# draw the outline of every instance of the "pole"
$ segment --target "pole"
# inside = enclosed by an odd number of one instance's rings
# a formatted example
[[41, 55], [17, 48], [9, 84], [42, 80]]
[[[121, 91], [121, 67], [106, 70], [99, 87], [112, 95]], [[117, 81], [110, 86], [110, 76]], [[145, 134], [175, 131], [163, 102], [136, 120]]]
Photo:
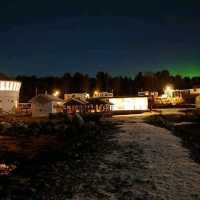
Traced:
[[38, 94], [38, 90], [36, 86], [35, 93], [36, 97]]

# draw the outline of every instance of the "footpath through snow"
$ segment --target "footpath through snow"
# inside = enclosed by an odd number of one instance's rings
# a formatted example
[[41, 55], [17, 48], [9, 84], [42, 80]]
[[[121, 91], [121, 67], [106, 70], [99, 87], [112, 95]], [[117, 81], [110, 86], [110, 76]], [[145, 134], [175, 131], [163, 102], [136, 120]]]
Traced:
[[[182, 147], [180, 139], [176, 137], [166, 129], [153, 126], [143, 122], [142, 118], [126, 117], [121, 117], [123, 116], [114, 118], [115, 121], [120, 121], [121, 123], [119, 131], [116, 138], [117, 142], [121, 148], [125, 150], [130, 145], [137, 146], [141, 151], [141, 155], [139, 163], [144, 167], [140, 168], [135, 167], [135, 163], [131, 163], [127, 158], [136, 156], [133, 149], [128, 153], [126, 158], [123, 153], [119, 150], [118, 155], [114, 152], [109, 156], [111, 161], [117, 159], [117, 157], [127, 162], [127, 166], [131, 166], [129, 173], [131, 175], [135, 174], [136, 169], [136, 177], [140, 177], [127, 188], [129, 191], [130, 199], [134, 199], [139, 191], [139, 198], [145, 197], [148, 199], [161, 199], [180, 200], [200, 199], [200, 166], [190, 159], [188, 151]], [[120, 173], [123, 174], [125, 170], [123, 167]]]
[[[116, 133], [115, 137], [111, 139], [113, 144], [114, 144], [109, 153], [101, 161], [92, 177], [87, 177], [88, 179], [99, 180], [97, 185], [94, 188], [94, 194], [86, 197], [85, 194], [79, 194], [73, 199], [100, 199], [143, 200], [200, 200], [200, 166], [194, 162], [189, 157], [189, 153], [181, 144], [180, 139], [171, 134], [168, 130], [147, 124], [148, 123], [143, 122], [142, 118], [117, 116], [111, 120], [116, 122], [120, 122], [119, 129]], [[97, 192], [99, 196], [95, 195]]]

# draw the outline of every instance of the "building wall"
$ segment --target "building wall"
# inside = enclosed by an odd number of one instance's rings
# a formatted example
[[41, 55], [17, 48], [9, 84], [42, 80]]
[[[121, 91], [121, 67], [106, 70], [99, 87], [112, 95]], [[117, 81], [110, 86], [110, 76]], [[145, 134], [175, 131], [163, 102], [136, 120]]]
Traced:
[[190, 89], [190, 94], [200, 94], [200, 88], [193, 88], [195, 89]]
[[57, 113], [62, 111], [61, 109], [57, 108], [58, 104], [60, 106], [62, 106], [63, 103], [61, 102], [49, 102], [44, 104], [36, 103], [32, 103], [32, 116], [35, 117], [48, 117], [50, 113]]
[[158, 96], [158, 92], [156, 91], [145, 91], [141, 92], [138, 92], [138, 96], [141, 97], [153, 97], [151, 96], [157, 97]]
[[32, 116], [35, 117], [48, 117], [50, 112], [51, 114], [52, 112], [52, 104], [53, 103], [49, 102], [44, 104], [36, 103], [32, 103]]
[[200, 96], [197, 96], [196, 99], [195, 104], [197, 109], [200, 109]]
[[94, 98], [104, 97], [107, 98], [112, 98], [113, 97], [113, 93], [105, 92], [94, 92], [93, 97]]
[[69, 100], [67, 99], [75, 98], [84, 99], [84, 100], [90, 97], [89, 93], [73, 93], [69, 94], [64, 94], [64, 100]]
[[183, 96], [196, 95], [200, 94], [200, 88], [195, 88], [193, 89], [178, 90], [173, 90], [172, 92], [173, 96]]
[[20, 82], [12, 81], [0, 81], [0, 113], [7, 114], [5, 113], [10, 114], [11, 112], [11, 114], [15, 113], [16, 109], [18, 105], [19, 99], [19, 95], [21, 84]]
[[65, 103], [61, 102], [52, 102], [52, 113], [56, 113], [63, 112], [63, 104]]
[[132, 97], [128, 98], [109, 98], [109, 102], [113, 104], [112, 106], [112, 110], [115, 111], [131, 111], [138, 110], [136, 111], [144, 110], [148, 110], [148, 98], [146, 97]]

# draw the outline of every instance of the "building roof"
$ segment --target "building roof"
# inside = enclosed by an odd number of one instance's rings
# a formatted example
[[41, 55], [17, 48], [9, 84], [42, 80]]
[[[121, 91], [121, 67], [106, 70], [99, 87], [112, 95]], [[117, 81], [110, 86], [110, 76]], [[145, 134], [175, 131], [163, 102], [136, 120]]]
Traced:
[[64, 100], [60, 98], [56, 97], [52, 95], [46, 94], [40, 94], [34, 97], [30, 100], [29, 101], [29, 102], [34, 103], [38, 103], [43, 104], [47, 103], [55, 101], [53, 102], [64, 102]]
[[0, 73], [0, 80], [4, 80], [3, 81], [7, 80], [7, 81], [11, 80], [8, 76], [2, 73]]
[[90, 98], [86, 100], [81, 99], [77, 98], [71, 98], [63, 105], [67, 106], [74, 105], [114, 105], [110, 102], [106, 101], [102, 99], [96, 98]]
[[91, 99], [87, 99], [88, 103], [88, 104], [99, 105], [113, 105], [111, 102], [107, 101], [103, 100], [105, 99], [95, 98], [89, 98]]
[[67, 101], [66, 102], [64, 105], [66, 106], [73, 105], [86, 105], [88, 102], [84, 100], [76, 98], [71, 98]]
[[196, 100], [200, 102], [200, 96], [199, 94], [196, 98]]

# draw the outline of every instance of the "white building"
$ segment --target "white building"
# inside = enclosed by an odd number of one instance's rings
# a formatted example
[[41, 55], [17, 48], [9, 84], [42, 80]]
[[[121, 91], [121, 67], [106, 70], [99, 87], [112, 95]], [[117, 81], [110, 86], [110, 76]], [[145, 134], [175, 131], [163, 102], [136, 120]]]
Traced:
[[154, 91], [141, 91], [143, 92], [138, 92], [138, 96], [141, 97], [146, 97], [144, 96], [149, 97], [153, 97], [151, 96], [156, 97], [158, 97], [158, 92]]
[[190, 93], [191, 95], [200, 94], [200, 88], [192, 88], [194, 89], [190, 89]]
[[200, 95], [200, 88], [194, 88], [192, 89], [175, 90], [172, 90], [173, 97], [174, 96], [183, 96], [196, 95]]
[[45, 94], [41, 94], [34, 97], [30, 100], [32, 109], [32, 116], [35, 117], [48, 117], [50, 113], [58, 113], [63, 111], [63, 108], [64, 100], [59, 98], [52, 95]]
[[195, 104], [197, 109], [200, 109], [200, 95], [196, 97], [196, 99]]
[[18, 105], [19, 99], [19, 94], [21, 86], [21, 82], [20, 82], [13, 80], [8, 80], [10, 79], [6, 77], [1, 75], [0, 78], [0, 114], [14, 114]]
[[101, 92], [95, 91], [93, 95], [93, 98], [112, 98], [113, 97], [113, 93], [107, 92]]
[[126, 97], [124, 98], [109, 98], [109, 102], [113, 104], [112, 107], [112, 111], [147, 111], [148, 109], [148, 97]]
[[85, 100], [90, 97], [89, 93], [83, 92], [85, 93], [78, 93], [64, 94], [64, 100], [67, 101], [70, 99], [74, 98], [78, 99]]

